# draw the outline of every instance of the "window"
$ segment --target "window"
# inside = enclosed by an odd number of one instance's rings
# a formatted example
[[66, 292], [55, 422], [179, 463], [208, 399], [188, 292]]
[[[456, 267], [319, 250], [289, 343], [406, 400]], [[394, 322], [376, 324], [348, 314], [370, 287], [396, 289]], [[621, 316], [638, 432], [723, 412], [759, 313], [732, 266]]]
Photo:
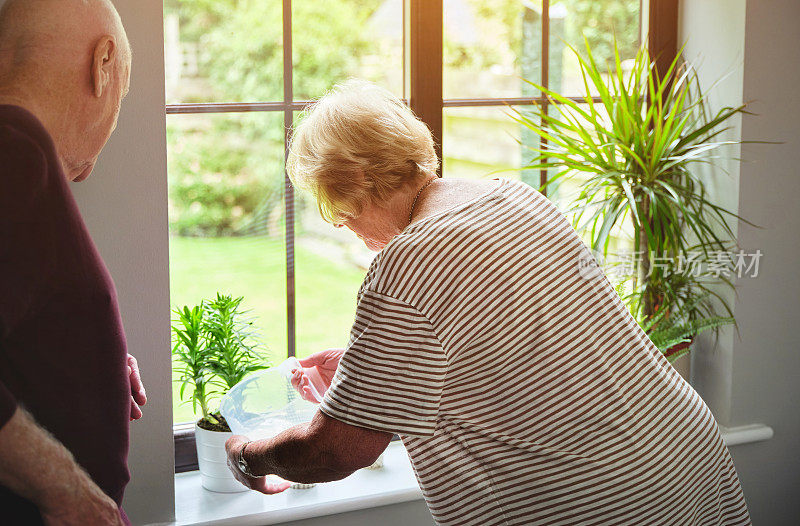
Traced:
[[[580, 47], [584, 34], [597, 49], [608, 49], [615, 31], [629, 57], [639, 45], [643, 18], [639, 0], [442, 0], [280, 0], [165, 0], [165, 39], [170, 208], [170, 268], [172, 306], [193, 304], [220, 291], [245, 296], [245, 304], [258, 317], [260, 331], [274, 364], [291, 355], [304, 356], [328, 347], [345, 346], [355, 309], [355, 295], [373, 255], [354, 237], [323, 222], [307, 196], [294, 193], [283, 168], [289, 132], [300, 110], [339, 81], [355, 75], [379, 83], [404, 99], [433, 132], [443, 160], [443, 176], [520, 178], [537, 187], [548, 175], [543, 172], [520, 171], [535, 140], [511, 121], [506, 105], [524, 106], [543, 101], [521, 78], [579, 95], [576, 65], [565, 49], [565, 42]], [[192, 468], [192, 432], [177, 425], [176, 438], [179, 469]], [[195, 420], [190, 405], [180, 405], [176, 386], [175, 424]]]

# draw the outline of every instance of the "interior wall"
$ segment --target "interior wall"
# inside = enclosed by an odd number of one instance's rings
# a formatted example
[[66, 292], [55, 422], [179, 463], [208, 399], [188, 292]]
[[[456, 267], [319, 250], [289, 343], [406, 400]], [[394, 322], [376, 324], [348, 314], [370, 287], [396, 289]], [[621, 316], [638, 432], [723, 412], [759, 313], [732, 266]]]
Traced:
[[774, 428], [775, 437], [770, 441], [733, 448], [734, 460], [741, 475], [755, 525], [800, 525], [800, 456], [797, 451], [800, 440], [800, 355], [794, 330], [800, 326], [800, 312], [797, 307], [800, 290], [797, 267], [800, 256], [800, 208], [797, 204], [800, 190], [800, 91], [800, 3], [795, 0], [752, 0], [747, 2], [745, 46], [744, 100], [750, 101], [753, 114], [743, 117], [742, 139], [746, 141], [782, 141], [779, 145], [745, 144], [741, 150], [745, 161], [741, 167], [739, 209], [742, 216], [751, 217], [765, 229], [756, 229], [745, 224], [739, 224], [741, 246], [752, 250], [760, 249], [763, 254], [758, 279], [741, 279], [735, 311], [742, 327], [742, 339], [734, 344], [732, 419], [733, 424], [764, 422]]
[[734, 72], [714, 89], [712, 103], [717, 107], [746, 101], [754, 115], [745, 115], [728, 136], [744, 140], [783, 141], [784, 145], [744, 145], [741, 149], [742, 164], [727, 165], [738, 181], [715, 186], [715, 198], [741, 215], [764, 228], [758, 229], [741, 222], [737, 223], [739, 246], [747, 253], [762, 250], [758, 276], [738, 278], [735, 311], [741, 334], [726, 330], [717, 349], [712, 349], [707, 338], [701, 339], [693, 354], [693, 384], [708, 402], [720, 422], [732, 426], [764, 422], [775, 430], [773, 440], [730, 448], [755, 525], [779, 526], [800, 524], [800, 457], [796, 453], [800, 431], [800, 411], [796, 410], [800, 392], [800, 358], [792, 328], [800, 326], [796, 303], [800, 288], [795, 269], [800, 256], [800, 208], [796, 204], [800, 189], [800, 143], [800, 99], [796, 87], [800, 80], [800, 4], [794, 0], [682, 0], [680, 21], [681, 41], [688, 41], [686, 53], [702, 66], [701, 75], [706, 86], [726, 73]]
[[130, 94], [124, 101], [117, 129], [106, 147], [92, 176], [85, 182], [72, 186], [89, 229], [115, 281], [130, 353], [138, 359], [148, 395], [143, 418], [131, 424], [131, 445], [129, 459], [132, 479], [126, 491], [124, 506], [134, 525], [172, 520], [174, 513], [173, 455], [169, 307], [167, 194], [162, 7], [162, 0], [114, 0], [132, 44], [133, 62]]

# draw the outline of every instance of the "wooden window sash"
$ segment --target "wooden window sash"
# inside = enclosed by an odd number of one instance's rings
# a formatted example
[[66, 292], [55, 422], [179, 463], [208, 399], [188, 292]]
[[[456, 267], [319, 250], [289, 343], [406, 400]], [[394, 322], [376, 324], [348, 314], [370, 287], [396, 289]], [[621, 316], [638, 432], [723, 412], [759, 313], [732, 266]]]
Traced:
[[[443, 0], [405, 0], [404, 5], [404, 96], [408, 99], [411, 109], [429, 128], [433, 136], [437, 155], [442, 160], [443, 110]], [[438, 174], [441, 178], [441, 164]]]

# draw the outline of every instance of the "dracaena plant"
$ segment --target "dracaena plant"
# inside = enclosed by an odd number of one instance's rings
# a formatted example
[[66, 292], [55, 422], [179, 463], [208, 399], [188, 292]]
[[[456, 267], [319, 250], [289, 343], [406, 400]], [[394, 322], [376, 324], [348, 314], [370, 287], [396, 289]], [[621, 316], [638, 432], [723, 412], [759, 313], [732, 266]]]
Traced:
[[[554, 172], [540, 189], [557, 188], [566, 179], [578, 177], [580, 190], [566, 212], [577, 231], [587, 237], [595, 253], [607, 257], [612, 231], [628, 221], [633, 231], [634, 254], [638, 255], [630, 282], [632, 292], [622, 297], [636, 318], [671, 361], [678, 357], [667, 352], [674, 344], [686, 342], [700, 331], [736, 322], [724, 297], [709, 285], [715, 281], [699, 279], [681, 265], [688, 260], [700, 265], [735, 245], [735, 237], [726, 219], [735, 218], [749, 223], [735, 213], [711, 202], [703, 175], [698, 168], [722, 158], [723, 148], [744, 142], [720, 139], [735, 115], [745, 113], [745, 105], [724, 108], [711, 115], [695, 70], [677, 56], [662, 75], [642, 45], [626, 72], [615, 43], [613, 64], [598, 66], [587, 40], [585, 57], [570, 45], [580, 67], [584, 91], [576, 100], [529, 81], [550, 101], [546, 109], [538, 104], [531, 110], [512, 109], [511, 117], [544, 140], [525, 169], [546, 169]], [[726, 313], [718, 316], [711, 298], [716, 296]], [[732, 281], [722, 274], [716, 279], [732, 287]]]
[[239, 311], [244, 298], [218, 294], [215, 298], [201, 301], [199, 305], [193, 307], [185, 306], [174, 311], [176, 317], [173, 321], [173, 353], [178, 380], [181, 384], [180, 395], [183, 400], [192, 403], [195, 413], [199, 410], [202, 416], [199, 422], [200, 427], [215, 430], [230, 430], [216, 408], [217, 400], [250, 373], [266, 368], [268, 364], [261, 352], [253, 320], [247, 316], [247, 312]]

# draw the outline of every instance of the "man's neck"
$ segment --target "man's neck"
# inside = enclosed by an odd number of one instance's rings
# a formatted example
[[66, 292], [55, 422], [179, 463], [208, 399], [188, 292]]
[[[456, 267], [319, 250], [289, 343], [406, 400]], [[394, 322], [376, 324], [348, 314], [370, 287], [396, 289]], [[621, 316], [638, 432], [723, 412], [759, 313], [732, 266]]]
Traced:
[[0, 104], [5, 105], [13, 105], [23, 108], [31, 113], [40, 121], [51, 136], [52, 137], [58, 133], [53, 127], [48, 116], [48, 112], [33, 98], [22, 93], [18, 90], [11, 87], [0, 87]]
[[[53, 112], [48, 111], [45, 106], [37, 102], [35, 98], [26, 95], [17, 90], [12, 87], [0, 87], [0, 105], [11, 105], [20, 107], [30, 112], [39, 120], [55, 144], [60, 156], [60, 149], [59, 144], [63, 134], [60, 127], [58, 118], [52, 118]], [[64, 160], [60, 159], [65, 175], [68, 170], [64, 164]]]

